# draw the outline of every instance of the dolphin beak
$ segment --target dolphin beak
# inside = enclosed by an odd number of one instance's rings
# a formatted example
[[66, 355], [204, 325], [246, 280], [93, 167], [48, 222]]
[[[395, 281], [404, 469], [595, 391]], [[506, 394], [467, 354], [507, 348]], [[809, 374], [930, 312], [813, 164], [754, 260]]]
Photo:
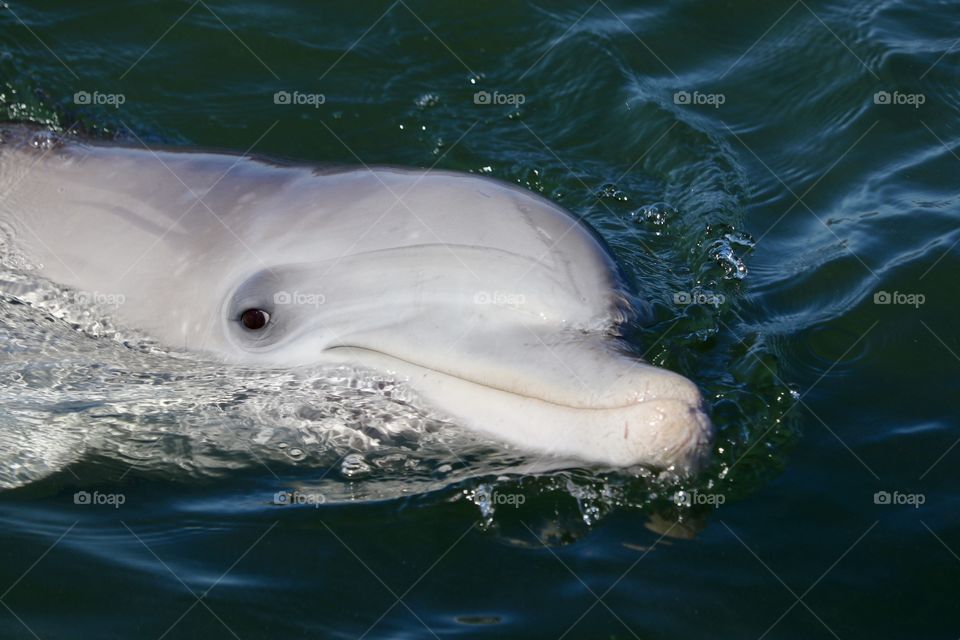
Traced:
[[687, 474], [697, 472], [706, 462], [712, 447], [712, 428], [699, 389], [686, 377], [648, 364], [617, 349], [609, 336], [587, 334], [551, 339], [522, 328], [513, 334], [460, 340], [453, 348], [431, 348], [426, 340], [415, 350], [398, 350], [373, 342], [366, 348], [349, 347], [331, 350], [344, 357], [405, 378], [424, 401], [465, 426], [532, 453], [610, 467], [644, 466]]

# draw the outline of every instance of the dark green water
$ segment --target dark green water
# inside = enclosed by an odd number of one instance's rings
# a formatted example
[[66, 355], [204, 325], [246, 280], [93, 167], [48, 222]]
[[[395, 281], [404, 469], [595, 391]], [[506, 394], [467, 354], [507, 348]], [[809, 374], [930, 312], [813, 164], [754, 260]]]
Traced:
[[[245, 466], [214, 475], [143, 470], [91, 455], [65, 471], [0, 495], [0, 638], [242, 638], [356, 637], [677, 638], [956, 638], [960, 633], [960, 502], [952, 483], [960, 456], [958, 414], [960, 228], [958, 224], [960, 5], [942, 2], [459, 3], [13, 2], [0, 13], [0, 101], [8, 118], [42, 121], [99, 135], [121, 134], [128, 142], [226, 148], [324, 163], [389, 163], [483, 172], [528, 186], [583, 216], [604, 236], [655, 310], [656, 322], [631, 336], [641, 354], [693, 378], [707, 394], [719, 432], [715, 465], [687, 488], [723, 498], [723, 505], [678, 506], [673, 486], [586, 470], [506, 481], [469, 477], [423, 486], [394, 473], [386, 500], [342, 500], [315, 509], [271, 506], [273, 491], [326, 477], [323, 465]], [[485, 514], [466, 496], [501, 481], [526, 502]], [[120, 509], [73, 504], [78, 489], [124, 495]], [[332, 469], [340, 495], [376, 493], [377, 475], [359, 482]], [[324, 95], [320, 106], [274, 104], [277, 91]], [[79, 92], [123, 95], [122, 106], [75, 104]], [[676, 304], [681, 292], [723, 294], [722, 305]], [[522, 104], [476, 104], [478, 90], [499, 96]], [[4, 376], [11, 375], [12, 348], [0, 355]], [[94, 422], [76, 403], [58, 410]], [[882, 504], [878, 491], [916, 504]], [[17, 317], [5, 302], [4, 336]]]

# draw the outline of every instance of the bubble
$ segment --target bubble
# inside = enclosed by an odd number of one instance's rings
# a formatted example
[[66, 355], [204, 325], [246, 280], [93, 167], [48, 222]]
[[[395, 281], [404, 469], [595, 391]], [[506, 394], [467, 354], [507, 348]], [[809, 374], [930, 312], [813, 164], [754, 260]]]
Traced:
[[39, 132], [33, 135], [30, 140], [30, 145], [35, 149], [46, 151], [62, 145], [62, 142], [58, 135], [52, 132], [45, 131], [43, 132]]
[[340, 470], [341, 474], [347, 478], [356, 478], [363, 477], [370, 474], [372, 470], [370, 466], [361, 454], [354, 453], [345, 456], [341, 463]]

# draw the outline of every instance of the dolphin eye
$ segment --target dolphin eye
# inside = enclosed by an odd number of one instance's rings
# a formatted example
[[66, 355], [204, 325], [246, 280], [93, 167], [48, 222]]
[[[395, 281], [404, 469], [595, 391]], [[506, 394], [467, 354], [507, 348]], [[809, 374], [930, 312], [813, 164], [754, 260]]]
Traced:
[[268, 323], [270, 319], [270, 315], [266, 311], [259, 309], [248, 309], [243, 311], [240, 317], [241, 324], [247, 329], [253, 331], [258, 331], [264, 328]]

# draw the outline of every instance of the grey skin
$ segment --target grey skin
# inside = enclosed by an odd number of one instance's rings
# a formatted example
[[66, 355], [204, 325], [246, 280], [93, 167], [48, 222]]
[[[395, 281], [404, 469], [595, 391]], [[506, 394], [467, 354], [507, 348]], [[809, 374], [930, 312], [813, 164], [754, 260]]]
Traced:
[[[603, 244], [582, 224], [554, 203], [515, 186], [468, 174], [382, 167], [324, 170], [223, 153], [137, 148], [63, 138], [22, 126], [6, 126], [0, 146], [0, 221], [11, 229], [16, 249], [37, 275], [90, 294], [124, 299], [112, 312], [117, 322], [145, 332], [171, 348], [202, 352], [229, 362], [268, 367], [348, 363], [404, 379], [421, 399], [421, 406], [532, 454], [564, 457], [605, 466], [641, 465], [692, 472], [702, 464], [711, 447], [712, 428], [697, 387], [686, 378], [627, 355], [616, 334], [632, 310], [617, 268]], [[263, 328], [246, 327], [244, 311], [263, 311]]]

